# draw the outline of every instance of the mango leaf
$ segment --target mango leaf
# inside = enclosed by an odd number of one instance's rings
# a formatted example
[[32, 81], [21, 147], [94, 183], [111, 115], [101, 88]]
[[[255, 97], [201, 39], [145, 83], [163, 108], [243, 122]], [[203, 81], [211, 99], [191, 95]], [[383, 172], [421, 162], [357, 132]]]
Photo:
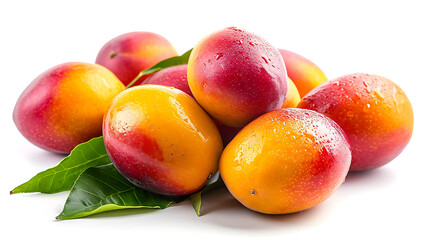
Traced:
[[180, 56], [177, 56], [166, 59], [160, 62], [159, 62], [150, 68], [147, 69], [140, 72], [125, 88], [129, 88], [139, 80], [142, 76], [150, 74], [172, 66], [187, 64], [191, 53], [193, 49], [191, 49], [186, 52]]
[[66, 157], [56, 166], [39, 173], [28, 181], [20, 185], [11, 191], [10, 194], [21, 193], [37, 192], [46, 193], [55, 193], [71, 189], [74, 183], [81, 173], [90, 167], [99, 166], [111, 163], [106, 151], [102, 137], [98, 137], [90, 140], [75, 147], [70, 154]]
[[172, 203], [178, 202], [171, 198], [146, 191], [133, 185], [120, 174], [112, 164], [90, 168], [83, 172], [80, 176], [73, 187], [64, 206], [63, 210], [56, 219], [71, 219], [84, 217], [102, 212], [121, 209], [138, 208], [163, 209], [167, 207]]
[[220, 176], [219, 172], [217, 172], [203, 188], [199, 191], [191, 195], [190, 198], [192, 202], [192, 205], [194, 209], [197, 216], [201, 216], [201, 215], [202, 195], [207, 192], [217, 189], [223, 186], [224, 186], [224, 184]]

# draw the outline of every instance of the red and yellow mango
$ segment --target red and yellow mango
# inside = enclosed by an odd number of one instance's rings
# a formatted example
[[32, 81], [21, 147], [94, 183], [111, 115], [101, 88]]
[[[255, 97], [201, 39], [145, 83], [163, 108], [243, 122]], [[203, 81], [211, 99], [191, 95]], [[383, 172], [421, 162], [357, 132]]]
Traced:
[[352, 158], [351, 171], [356, 171], [367, 170], [383, 166], [398, 156], [408, 143], [411, 137], [413, 129], [413, 114], [412, 107], [409, 100], [401, 88], [390, 80], [380, 76], [360, 73], [356, 73], [343, 76], [333, 80], [330, 80], [314, 89], [303, 98], [298, 107], [317, 111], [328, 116], [338, 123], [346, 133], [349, 138], [351, 145], [353, 154]]
[[246, 207], [258, 212], [270, 214], [281, 214], [297, 212], [310, 208], [322, 202], [332, 195], [344, 180], [348, 172], [351, 160], [351, 151], [348, 139], [343, 131], [334, 121], [323, 115], [313, 111], [293, 108], [272, 111], [257, 118], [242, 129], [223, 151], [220, 161], [220, 172], [223, 180], [231, 194]]
[[287, 90], [287, 78], [284, 62], [278, 50], [265, 40], [255, 34], [233, 27], [214, 32], [203, 39], [193, 48], [188, 64], [188, 79], [190, 88], [194, 96], [201, 106], [214, 118], [223, 124], [233, 127], [241, 127], [262, 114], [280, 108], [284, 102]]
[[46, 71], [40, 75], [26, 88], [17, 101], [13, 114], [14, 121], [19, 131], [32, 143], [44, 149], [55, 152], [62, 153], [69, 153], [76, 145], [89, 140], [94, 137], [101, 136], [103, 116], [111, 100], [119, 93], [124, 90], [124, 86], [114, 74], [104, 67], [100, 65], [87, 63], [66, 63], [54, 67]]
[[[113, 72], [124, 84], [126, 86], [142, 71], [154, 65], [160, 61], [177, 55], [176, 51], [169, 41], [163, 37], [157, 34], [149, 32], [132, 32], [123, 34], [111, 40], [104, 45], [99, 52], [96, 59], [96, 63], [104, 66]], [[134, 86], [139, 84], [145, 80], [148, 76], [142, 76], [134, 85]]]
[[122, 175], [135, 185], [149, 191], [166, 195], [186, 195], [195, 192], [204, 186], [209, 179], [216, 173], [218, 166], [218, 161], [223, 148], [221, 137], [213, 121], [198, 104], [194, 99], [180, 90], [170, 87], [155, 85], [143, 85], [130, 88], [115, 97], [105, 116], [103, 126], [103, 133], [106, 149], [114, 165]]

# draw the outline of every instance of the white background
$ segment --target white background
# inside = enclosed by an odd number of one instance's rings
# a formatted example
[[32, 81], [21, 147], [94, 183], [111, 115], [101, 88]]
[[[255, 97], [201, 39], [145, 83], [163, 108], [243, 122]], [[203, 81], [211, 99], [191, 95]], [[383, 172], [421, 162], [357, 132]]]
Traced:
[[[420, 1], [266, 1], [151, 1], [73, 1], [2, 1], [0, 18], [1, 142], [0, 192], [1, 202], [2, 240], [7, 235], [45, 239], [97, 238], [150, 239], [168, 237], [177, 238], [226, 239], [283, 237], [283, 239], [366, 239], [398, 237], [402, 239], [427, 239], [428, 191], [427, 123], [428, 53], [428, 8]], [[170, 40], [180, 54], [191, 48], [204, 36], [214, 31], [229, 26], [238, 26], [261, 35], [277, 47], [294, 51], [312, 60], [331, 78], [350, 73], [363, 72], [381, 75], [395, 81], [406, 93], [414, 106], [415, 124], [413, 138], [402, 154], [387, 166], [373, 171], [350, 175], [347, 180], [330, 199], [311, 209], [297, 214], [274, 216], [259, 214], [246, 209], [238, 203], [224, 190], [211, 193], [204, 198], [201, 218], [196, 216], [189, 201], [160, 211], [130, 210], [99, 214], [95, 216], [76, 220], [56, 221], [55, 217], [61, 212], [67, 193], [49, 195], [39, 194], [25, 194], [9, 195], [10, 190], [41, 171], [58, 163], [60, 156], [40, 150], [25, 140], [16, 129], [12, 120], [13, 107], [21, 92], [40, 73], [57, 64], [72, 61], [94, 62], [98, 51], [104, 43], [117, 35], [131, 31], [150, 31], [158, 33]]]

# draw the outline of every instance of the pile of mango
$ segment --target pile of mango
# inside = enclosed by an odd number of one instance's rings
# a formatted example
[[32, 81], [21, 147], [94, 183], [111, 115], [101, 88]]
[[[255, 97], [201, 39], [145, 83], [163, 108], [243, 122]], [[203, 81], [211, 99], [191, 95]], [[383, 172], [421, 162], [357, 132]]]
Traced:
[[158, 34], [146, 32], [134, 32], [121, 35], [109, 41], [101, 49], [94, 63], [64, 63], [42, 73], [26, 88], [17, 101], [13, 116], [17, 128], [30, 142], [48, 151], [67, 154], [78, 145], [95, 137], [102, 136], [109, 157], [118, 171], [135, 186], [154, 193], [171, 196], [188, 195], [200, 190], [218, 171], [230, 193], [246, 207], [258, 212], [273, 214], [292, 213], [310, 208], [329, 198], [345, 180], [349, 171], [365, 171], [383, 166], [399, 155], [410, 140], [413, 128], [413, 114], [411, 104], [402, 89], [390, 80], [376, 74], [353, 73], [328, 80], [319, 67], [307, 59], [293, 52], [277, 48], [258, 35], [235, 27], [230, 27], [215, 32], [205, 37], [193, 48], [187, 63], [170, 67], [139, 77], [140, 72], [153, 66], [163, 60], [177, 56], [177, 52], [168, 40]]

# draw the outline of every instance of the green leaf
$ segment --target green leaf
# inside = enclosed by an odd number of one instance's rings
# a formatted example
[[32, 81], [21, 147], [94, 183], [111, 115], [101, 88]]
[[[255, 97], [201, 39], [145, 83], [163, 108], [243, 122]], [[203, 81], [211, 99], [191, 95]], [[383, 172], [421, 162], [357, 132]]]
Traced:
[[56, 166], [39, 173], [27, 182], [20, 185], [11, 191], [10, 194], [21, 193], [37, 192], [46, 193], [55, 193], [71, 189], [74, 183], [81, 173], [90, 167], [99, 166], [111, 163], [106, 151], [102, 137], [98, 137], [90, 140], [75, 147], [70, 154], [66, 157]]
[[224, 186], [224, 184], [220, 176], [219, 172], [217, 172], [203, 188], [199, 191], [191, 195], [190, 198], [192, 202], [192, 205], [194, 209], [197, 216], [201, 216], [200, 210], [201, 212], [202, 199], [202, 195], [207, 192], [217, 189], [223, 186]]
[[145, 70], [144, 70], [137, 75], [126, 87], [127, 88], [131, 87], [134, 83], [138, 81], [142, 76], [150, 74], [172, 66], [187, 64], [188, 62], [189, 57], [192, 51], [192, 49], [191, 49], [186, 52], [180, 56], [177, 56], [166, 59]]
[[172, 203], [177, 202], [167, 197], [155, 194], [144, 190], [133, 185], [120, 174], [112, 164], [90, 168], [83, 172], [75, 183], [67, 199], [63, 210], [56, 219], [71, 219], [84, 217], [102, 212], [121, 209], [138, 208], [164, 209]]

